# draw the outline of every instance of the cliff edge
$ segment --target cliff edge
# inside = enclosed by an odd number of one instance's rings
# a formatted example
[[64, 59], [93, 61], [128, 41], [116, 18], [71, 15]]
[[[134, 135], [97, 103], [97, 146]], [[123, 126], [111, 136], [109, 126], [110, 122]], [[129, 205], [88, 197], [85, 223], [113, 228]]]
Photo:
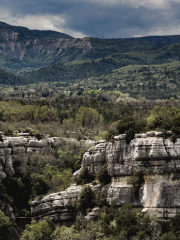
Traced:
[[[95, 186], [89, 184], [93, 191], [103, 191], [109, 204], [111, 204], [114, 200], [120, 207], [124, 204], [131, 204], [135, 207], [141, 207], [143, 213], [154, 214], [154, 213], [160, 218], [170, 218], [180, 213], [180, 139], [178, 138], [174, 144], [170, 139], [171, 132], [165, 133], [152, 131], [145, 134], [136, 134], [135, 137], [130, 144], [126, 144], [124, 134], [114, 137], [114, 140], [110, 142], [104, 140], [97, 142], [97, 144], [84, 154], [82, 161], [81, 169], [74, 173], [75, 180], [80, 174], [84, 166], [87, 166], [90, 174], [94, 175], [99, 171], [101, 167], [107, 164], [108, 173], [111, 177], [111, 183], [107, 185], [103, 186], [99, 184]], [[31, 205], [32, 207], [31, 211], [33, 219], [40, 219], [47, 215], [54, 220], [62, 223], [74, 220], [74, 214], [71, 208], [73, 205], [75, 198], [76, 200], [83, 186], [74, 184], [69, 188], [61, 192], [48, 195], [38, 200], [33, 201]], [[138, 189], [138, 194], [135, 194], [135, 185], [133, 185], [133, 177], [139, 177], [140, 175], [143, 180], [143, 184]]]

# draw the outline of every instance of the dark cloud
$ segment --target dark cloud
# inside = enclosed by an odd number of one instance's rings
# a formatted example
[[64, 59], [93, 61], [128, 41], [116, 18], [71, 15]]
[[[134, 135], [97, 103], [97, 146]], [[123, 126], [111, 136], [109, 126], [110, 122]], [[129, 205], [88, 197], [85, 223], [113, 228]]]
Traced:
[[[83, 33], [84, 35], [98, 37], [106, 36], [106, 38], [131, 37], [135, 35], [148, 35], [149, 33], [160, 34], [165, 34], [169, 31], [175, 34], [179, 34], [178, 30], [180, 30], [180, 2], [177, 0], [140, 0], [142, 1], [134, 0], [120, 0], [118, 1], [112, 0], [111, 4], [105, 0], [77, 0], [33, 0], [29, 1], [21, 0], [1, 0], [1, 9], [7, 9], [11, 17], [22, 18], [28, 14], [33, 15], [41, 15], [45, 14], [61, 16], [66, 21], [59, 23], [52, 23], [57, 27], [61, 29], [70, 29], [71, 31]], [[26, 26], [25, 21], [23, 26]]]

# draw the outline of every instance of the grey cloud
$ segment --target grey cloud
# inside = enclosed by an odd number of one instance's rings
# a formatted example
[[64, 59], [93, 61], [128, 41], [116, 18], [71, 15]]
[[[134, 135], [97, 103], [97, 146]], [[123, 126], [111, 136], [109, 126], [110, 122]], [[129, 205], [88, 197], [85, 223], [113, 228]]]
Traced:
[[[65, 20], [65, 22], [59, 26], [67, 29], [71, 29], [75, 31], [80, 32], [88, 36], [100, 37], [104, 36], [108, 38], [127, 37], [131, 37], [135, 35], [146, 35], [150, 32], [155, 32], [161, 29], [163, 30], [180, 25], [180, 3], [176, 0], [164, 0], [164, 4], [168, 2], [168, 7], [153, 7], [151, 0], [146, 0], [143, 5], [137, 4], [137, 0], [135, 1], [131, 0], [127, 1], [112, 1], [112, 4], [106, 4], [108, 3], [103, 1], [73, 0], [34, 0], [28, 1], [18, 0], [14, 1], [10, 0], [1, 0], [1, 8], [5, 7], [11, 12], [12, 16], [20, 17], [27, 14], [39, 15], [40, 14], [52, 14], [61, 15]], [[162, 4], [162, 0], [158, 2]], [[148, 6], [151, 2], [151, 7]]]

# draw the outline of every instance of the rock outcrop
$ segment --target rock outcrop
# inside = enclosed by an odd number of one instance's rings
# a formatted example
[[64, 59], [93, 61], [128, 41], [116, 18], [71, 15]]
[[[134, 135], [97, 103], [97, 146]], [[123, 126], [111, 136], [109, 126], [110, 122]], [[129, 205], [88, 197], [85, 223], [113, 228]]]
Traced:
[[[91, 186], [94, 190], [99, 190], [104, 192], [109, 203], [114, 201], [120, 206], [124, 204], [131, 204], [136, 207], [141, 207], [143, 212], [151, 214], [156, 213], [159, 218], [168, 218], [173, 217], [180, 212], [180, 139], [177, 139], [174, 144], [170, 139], [171, 132], [167, 132], [165, 136], [160, 132], [151, 131], [144, 134], [136, 134], [135, 137], [130, 144], [126, 144], [124, 134], [115, 137], [113, 141], [109, 142], [105, 141], [100, 141], [83, 156], [81, 169], [74, 173], [74, 178], [78, 177], [83, 167], [87, 166], [90, 174], [95, 175], [103, 165], [107, 163], [108, 172], [111, 177], [111, 183], [102, 187], [99, 185], [95, 187]], [[66, 211], [66, 221], [68, 221], [68, 208], [72, 206], [73, 201], [77, 198], [83, 186], [76, 186], [74, 185], [63, 192], [53, 194], [46, 196], [40, 200], [32, 201], [32, 216], [36, 219], [49, 215], [52, 219], [58, 215], [58, 219], [63, 223], [61, 212]], [[139, 187], [137, 196], [135, 193], [135, 188], [132, 182], [129, 181], [132, 176], [137, 176], [143, 176], [144, 182], [143, 186]]]
[[4, 136], [3, 138], [3, 142], [0, 141], [0, 181], [2, 181], [5, 177], [6, 179], [6, 174], [11, 175], [15, 174], [14, 173], [13, 164], [13, 159], [20, 158], [23, 163], [24, 160], [25, 164], [28, 160], [28, 154], [35, 152], [35, 153], [52, 152], [66, 145], [72, 146], [72, 148], [80, 148], [87, 149], [91, 146], [94, 145], [94, 141], [90, 140], [84, 140], [78, 141], [75, 139], [70, 138], [50, 137], [44, 137], [43, 139], [39, 140], [35, 137], [31, 136], [27, 133], [19, 133], [20, 136], [16, 137]]

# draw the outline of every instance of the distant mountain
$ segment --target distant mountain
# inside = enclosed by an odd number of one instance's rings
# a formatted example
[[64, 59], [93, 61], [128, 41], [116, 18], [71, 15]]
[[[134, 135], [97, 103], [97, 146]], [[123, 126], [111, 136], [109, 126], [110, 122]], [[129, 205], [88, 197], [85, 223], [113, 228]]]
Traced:
[[82, 61], [96, 60], [107, 57], [110, 55], [118, 53], [122, 54], [123, 53], [149, 51], [153, 51], [162, 49], [176, 43], [180, 43], [180, 36], [153, 36], [138, 38], [114, 39], [87, 38], [77, 39], [63, 33], [52, 31], [29, 30], [28, 28], [22, 27], [12, 26], [6, 23], [0, 22], [0, 68], [13, 73], [32, 70], [51, 65], [57, 63], [61, 64], [68, 63], [82, 63]]
[[54, 31], [48, 30], [29, 30], [29, 29], [25, 27], [15, 26], [10, 25], [4, 22], [0, 22], [0, 27], [1, 37], [3, 41], [3, 38], [7, 40], [8, 39], [21, 39], [38, 38], [61, 38], [68, 39], [72, 39], [74, 38], [66, 34]]
[[[112, 39], [104, 39], [87, 37], [85, 38], [73, 38], [65, 34], [52, 31], [29, 30], [28, 28], [11, 26], [5, 23], [0, 22], [0, 84], [5, 84], [14, 85], [44, 82], [74, 82], [79, 83], [83, 80], [87, 88], [105, 89], [107, 90], [118, 89], [135, 97], [139, 95], [145, 96], [149, 98], [158, 98], [158, 93], [160, 93], [159, 86], [164, 86], [161, 96], [170, 97], [180, 97], [179, 80], [180, 48], [180, 35], [168, 36], [151, 36], [134, 38]], [[147, 72], [146, 69], [151, 65], [160, 65]], [[172, 64], [167, 73], [166, 67], [162, 64]], [[169, 73], [176, 71], [173, 76]], [[140, 69], [136, 71], [138, 65]], [[171, 88], [171, 93], [168, 92]]]

